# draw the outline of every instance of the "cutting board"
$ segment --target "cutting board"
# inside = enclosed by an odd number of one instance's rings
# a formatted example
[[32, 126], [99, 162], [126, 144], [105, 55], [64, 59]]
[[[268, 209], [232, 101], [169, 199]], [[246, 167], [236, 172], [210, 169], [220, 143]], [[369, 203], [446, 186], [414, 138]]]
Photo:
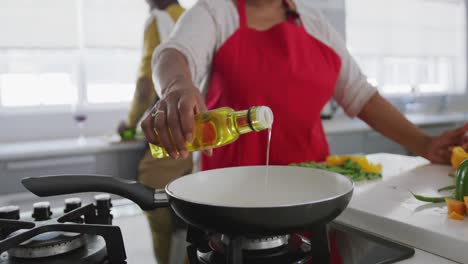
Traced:
[[440, 196], [442, 193], [437, 193], [437, 189], [454, 183], [452, 178], [447, 175], [453, 170], [448, 166], [431, 164], [423, 158], [388, 154], [374, 154], [368, 156], [369, 161], [383, 164], [383, 179], [371, 182], [358, 183], [350, 205], [337, 220], [399, 242], [424, 250], [461, 263], [468, 263], [468, 218], [463, 221], [451, 220], [447, 218], [447, 210], [445, 204], [430, 204], [418, 201], [412, 196], [409, 190], [419, 194], [430, 196]]

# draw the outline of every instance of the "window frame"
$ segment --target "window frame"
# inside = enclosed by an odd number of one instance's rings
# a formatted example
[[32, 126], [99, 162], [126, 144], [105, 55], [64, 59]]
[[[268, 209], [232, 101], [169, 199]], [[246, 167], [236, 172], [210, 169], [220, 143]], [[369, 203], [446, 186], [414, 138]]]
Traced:
[[[464, 1], [465, 39], [465, 48], [464, 46], [465, 56], [464, 60], [465, 64], [465, 82], [463, 86], [457, 87], [456, 86], [457, 81], [456, 77], [452, 79], [448, 91], [438, 92], [408, 92], [392, 93], [384, 92], [379, 84], [377, 87], [379, 91], [384, 97], [397, 101], [405, 101], [408, 99], [404, 97], [419, 98], [443, 98], [459, 96], [463, 96], [468, 94], [468, 2]], [[387, 58], [389, 58], [388, 54], [379, 54], [377, 58], [379, 64], [379, 68], [377, 70], [379, 79], [382, 77], [382, 66], [384, 65], [383, 61]], [[395, 59], [399, 59], [405, 57], [412, 58], [416, 58], [420, 56], [410, 56], [402, 55], [400, 56], [394, 56]], [[359, 54], [364, 57], [375, 56], [375, 54]], [[346, 21], [346, 39], [348, 36], [348, 24]], [[454, 71], [450, 74], [456, 75], [460, 75], [458, 71]], [[447, 56], [447, 58], [452, 59], [455, 57], [453, 56]], [[437, 55], [436, 57], [439, 59], [443, 56]], [[351, 51], [351, 56], [355, 56]], [[344, 1], [346, 7], [346, 0], [342, 0]], [[453, 61], [456, 65], [456, 60]], [[367, 76], [365, 72], [362, 73]]]

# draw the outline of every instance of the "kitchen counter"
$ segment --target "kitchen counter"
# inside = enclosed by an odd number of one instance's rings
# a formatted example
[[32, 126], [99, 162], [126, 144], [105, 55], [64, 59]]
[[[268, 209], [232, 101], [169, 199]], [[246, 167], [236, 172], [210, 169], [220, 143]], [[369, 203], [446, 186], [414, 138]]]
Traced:
[[[451, 112], [453, 113], [429, 114], [407, 114], [406, 116], [410, 121], [419, 126], [438, 125], [443, 124], [468, 122], [468, 113], [460, 112]], [[330, 120], [324, 120], [323, 123], [324, 129], [327, 134], [367, 131], [372, 129], [368, 125], [359, 119], [358, 118], [352, 119], [346, 116], [337, 116]]]
[[[348, 208], [337, 220], [338, 221], [378, 236], [415, 247], [415, 256], [398, 263], [405, 264], [444, 264], [467, 263], [466, 252], [468, 225], [467, 221], [460, 222], [447, 219], [446, 210], [443, 205], [429, 206], [412, 198], [406, 188], [410, 188], [418, 192], [430, 195], [435, 194], [434, 189], [450, 184], [451, 179], [447, 175], [449, 166], [428, 165], [427, 160], [420, 158], [386, 154], [375, 154], [368, 157], [373, 162], [379, 162], [384, 165], [383, 180], [357, 184], [353, 198]], [[150, 230], [145, 218], [140, 209], [126, 200], [113, 200], [114, 209], [119, 208], [113, 212], [115, 218], [113, 223], [121, 227], [125, 243], [129, 263], [154, 263]], [[31, 210], [32, 203], [38, 201], [37, 197], [29, 193], [0, 196], [0, 205], [17, 204], [24, 210]], [[65, 196], [55, 196], [45, 199], [51, 202], [52, 206], [62, 206]], [[91, 201], [93, 194], [86, 194], [80, 195], [84, 202]]]
[[337, 221], [374, 233], [389, 239], [394, 240], [460, 263], [468, 263], [468, 220], [460, 221], [451, 220], [447, 218], [447, 210], [445, 204], [430, 204], [418, 201], [410, 194], [409, 190], [428, 196], [441, 196], [436, 190], [441, 187], [453, 184], [453, 179], [447, 175], [451, 170], [450, 166], [434, 165], [422, 158], [385, 154], [374, 154], [368, 156], [371, 161], [381, 163], [383, 167], [383, 179], [372, 182], [357, 184], [351, 203], [342, 215], [340, 215]]
[[50, 156], [74, 155], [96, 153], [137, 149], [142, 149], [146, 146], [144, 141], [136, 141], [121, 142], [114, 137], [88, 137], [83, 145], [79, 143], [76, 138], [70, 139], [49, 140], [43, 141], [38, 141], [19, 143], [6, 143], [0, 144], [0, 161], [20, 159], [31, 158], [42, 158]]
[[[20, 143], [0, 143], [0, 161], [20, 159], [39, 158], [54, 156], [84, 154], [127, 150], [134, 149], [143, 149], [146, 144], [142, 141], [138, 141], [120, 142], [118, 136], [115, 135], [111, 137], [88, 137], [85, 144], [78, 144], [77, 138], [40, 141], [36, 141]], [[345, 116], [335, 116], [332, 120], [323, 120], [324, 129], [327, 135], [340, 134], [354, 132], [371, 131], [370, 127], [359, 119], [351, 119]], [[453, 113], [437, 114], [417, 114], [407, 115], [407, 118], [417, 125], [421, 126], [425, 126], [456, 123], [461, 123], [468, 120], [468, 113], [458, 112]]]

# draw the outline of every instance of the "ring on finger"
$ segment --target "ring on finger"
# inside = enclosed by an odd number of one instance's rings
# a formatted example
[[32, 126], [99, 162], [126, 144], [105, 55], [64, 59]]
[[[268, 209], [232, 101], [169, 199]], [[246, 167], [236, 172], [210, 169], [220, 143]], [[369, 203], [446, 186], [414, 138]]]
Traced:
[[159, 114], [165, 114], [165, 111], [161, 110], [158, 109], [158, 110], [151, 113], [151, 116], [154, 117], [158, 115]]

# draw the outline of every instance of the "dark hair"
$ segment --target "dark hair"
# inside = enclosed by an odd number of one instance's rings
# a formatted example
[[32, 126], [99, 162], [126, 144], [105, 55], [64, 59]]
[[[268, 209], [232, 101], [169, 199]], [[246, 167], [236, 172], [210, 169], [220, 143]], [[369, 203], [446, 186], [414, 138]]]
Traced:
[[146, 0], [146, 1], [150, 7], [150, 9], [156, 9], [154, 8], [160, 9], [164, 9], [168, 7], [170, 5], [179, 2], [176, 0]]

